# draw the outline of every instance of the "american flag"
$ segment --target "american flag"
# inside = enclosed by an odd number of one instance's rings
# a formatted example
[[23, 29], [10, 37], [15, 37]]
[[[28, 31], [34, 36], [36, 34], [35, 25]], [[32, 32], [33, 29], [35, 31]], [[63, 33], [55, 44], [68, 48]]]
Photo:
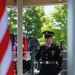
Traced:
[[0, 0], [0, 75], [14, 75], [14, 64], [12, 58], [12, 44], [10, 38], [9, 30], [8, 25], [8, 17], [6, 9], [6, 0]]
[[14, 42], [13, 40], [14, 44], [13, 47], [13, 52], [17, 52], [16, 49], [17, 45], [17, 41], [16, 34], [12, 34], [14, 35]]
[[13, 33], [14, 37], [13, 40], [14, 38], [13, 43], [14, 41], [13, 50], [13, 60], [16, 60], [17, 56], [17, 36], [18, 35], [14, 34]]
[[28, 41], [27, 37], [23, 36], [23, 47], [24, 45], [23, 49], [24, 47], [24, 52], [28, 52]]

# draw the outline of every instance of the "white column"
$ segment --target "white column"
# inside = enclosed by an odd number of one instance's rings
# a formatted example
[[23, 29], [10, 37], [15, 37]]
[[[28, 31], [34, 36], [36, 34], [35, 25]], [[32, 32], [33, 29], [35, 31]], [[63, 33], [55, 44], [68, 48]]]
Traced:
[[17, 65], [18, 71], [18, 75], [23, 75], [23, 71], [22, 62], [23, 57], [22, 59], [22, 52], [23, 54], [22, 50], [23, 52], [22, 47], [22, 1], [24, 0], [17, 0], [17, 4], [18, 12], [18, 33], [17, 40], [18, 42], [17, 53], [18, 60]]
[[75, 75], [75, 0], [68, 0], [68, 22], [67, 20], [68, 24], [68, 28], [67, 26], [68, 30], [67, 28], [68, 32], [68, 38], [67, 36], [68, 42], [67, 41], [68, 45], [68, 75]]

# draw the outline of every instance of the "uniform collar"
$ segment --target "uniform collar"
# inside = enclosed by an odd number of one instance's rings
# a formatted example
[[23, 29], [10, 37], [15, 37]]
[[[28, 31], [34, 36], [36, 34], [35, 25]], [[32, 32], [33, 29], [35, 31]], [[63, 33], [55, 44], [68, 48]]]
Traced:
[[45, 45], [48, 47], [49, 47], [53, 44], [49, 45]]

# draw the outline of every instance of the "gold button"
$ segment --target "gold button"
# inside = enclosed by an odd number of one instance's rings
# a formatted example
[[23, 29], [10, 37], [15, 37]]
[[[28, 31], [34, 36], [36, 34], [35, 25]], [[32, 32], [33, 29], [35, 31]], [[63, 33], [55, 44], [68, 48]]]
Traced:
[[48, 57], [45, 58], [48, 59]]
[[43, 53], [43, 50], [42, 51]]
[[45, 55], [48, 56], [48, 54]]

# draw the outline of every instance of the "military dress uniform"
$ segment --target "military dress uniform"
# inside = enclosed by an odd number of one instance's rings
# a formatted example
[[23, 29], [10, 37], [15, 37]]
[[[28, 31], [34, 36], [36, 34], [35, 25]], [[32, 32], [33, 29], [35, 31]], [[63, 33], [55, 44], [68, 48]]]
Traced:
[[30, 72], [31, 66], [30, 64], [30, 60], [26, 61], [27, 60], [23, 59], [23, 74], [27, 73], [25, 72]]
[[59, 46], [52, 44], [49, 48], [45, 45], [41, 46], [38, 51], [35, 57], [37, 61], [40, 59], [41, 59], [41, 66], [39, 75], [58, 75], [58, 74], [62, 69], [62, 61], [63, 63], [62, 54]]

